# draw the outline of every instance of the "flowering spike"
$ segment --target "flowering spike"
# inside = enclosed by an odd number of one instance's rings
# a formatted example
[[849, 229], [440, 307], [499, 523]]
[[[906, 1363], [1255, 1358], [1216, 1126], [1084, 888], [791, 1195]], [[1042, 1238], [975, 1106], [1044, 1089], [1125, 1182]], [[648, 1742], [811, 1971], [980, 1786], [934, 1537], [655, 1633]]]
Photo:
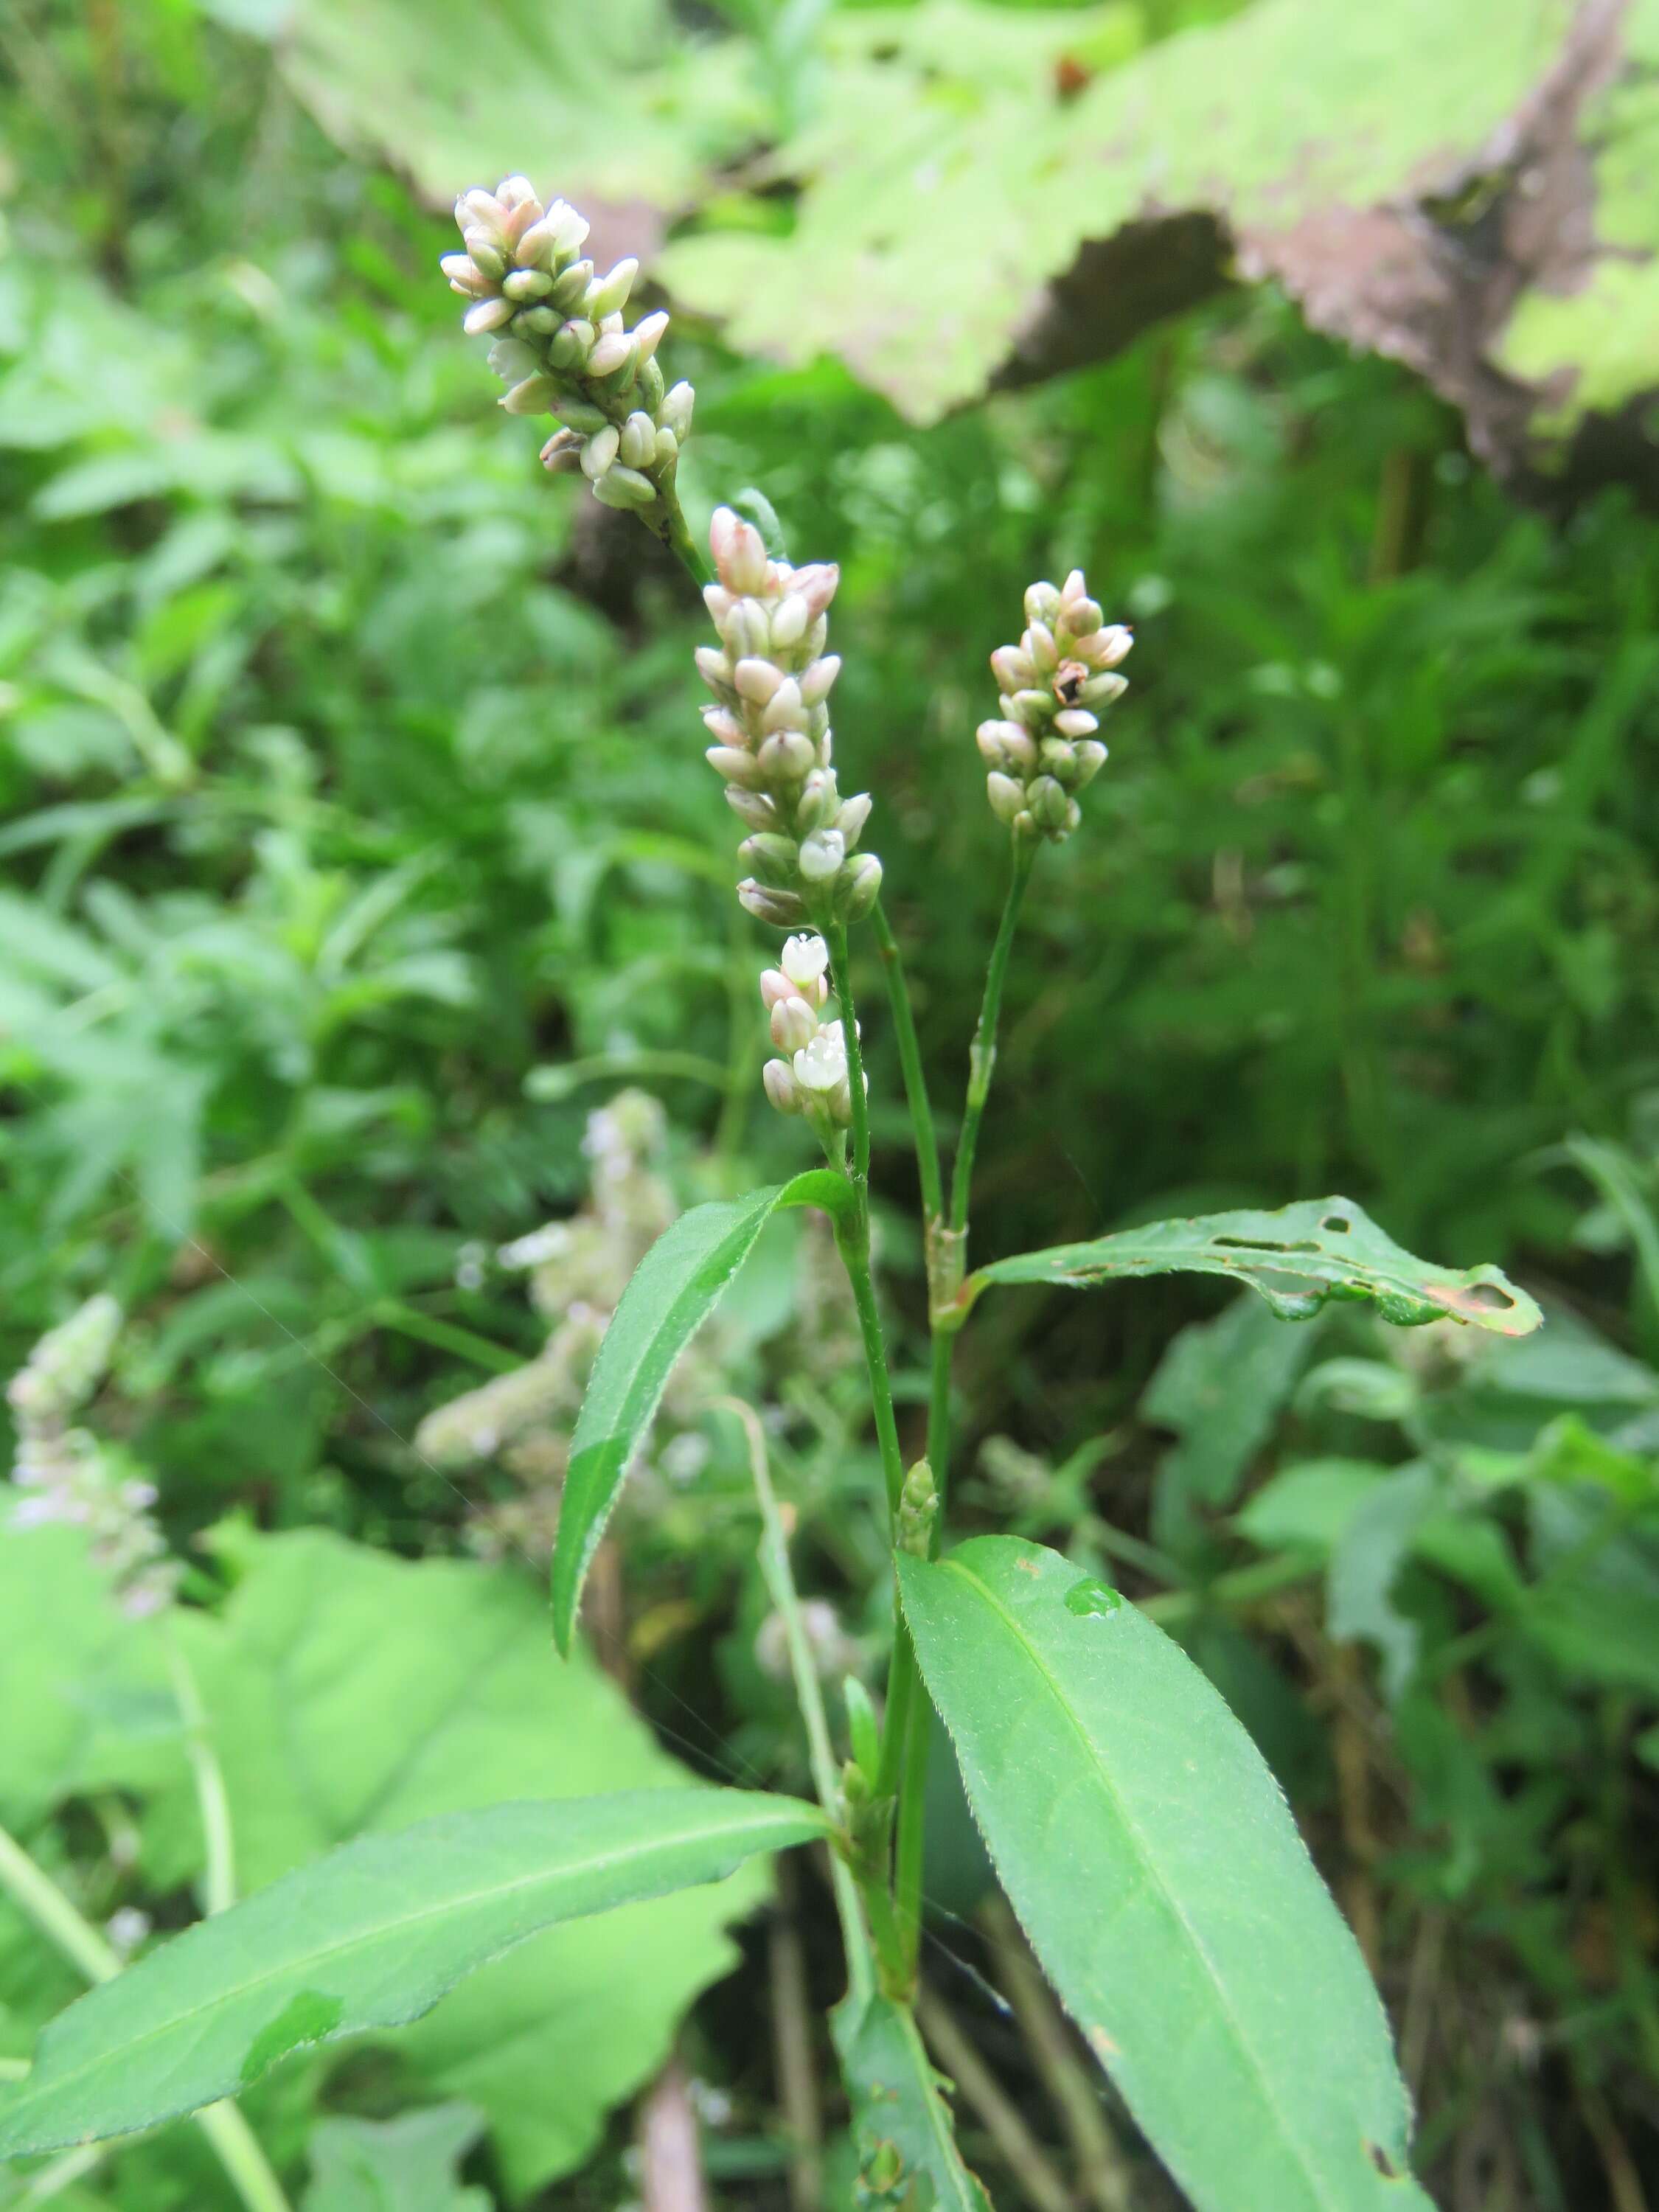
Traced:
[[1060, 589], [1048, 583], [1034, 583], [1024, 594], [1025, 628], [1018, 644], [1000, 647], [991, 656], [991, 668], [999, 687], [1000, 715], [979, 724], [975, 741], [988, 770], [988, 793], [994, 813], [1019, 836], [1042, 836], [1061, 842], [1081, 821], [1076, 794], [1092, 781], [1108, 756], [1097, 736], [1098, 713], [1127, 689], [1124, 678], [1112, 672], [1131, 649], [1133, 635], [1124, 625], [1103, 626], [1100, 605], [1088, 597], [1083, 573], [1073, 569]]

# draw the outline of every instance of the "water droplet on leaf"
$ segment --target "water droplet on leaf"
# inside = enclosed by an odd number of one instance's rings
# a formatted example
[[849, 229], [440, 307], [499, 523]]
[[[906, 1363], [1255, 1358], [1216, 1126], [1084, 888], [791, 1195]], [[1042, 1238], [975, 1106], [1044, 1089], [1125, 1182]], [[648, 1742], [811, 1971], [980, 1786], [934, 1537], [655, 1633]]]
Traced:
[[1069, 1613], [1083, 1618], [1109, 1615], [1120, 1608], [1123, 1601], [1120, 1593], [1097, 1577], [1085, 1577], [1073, 1585], [1066, 1594], [1064, 1602]]

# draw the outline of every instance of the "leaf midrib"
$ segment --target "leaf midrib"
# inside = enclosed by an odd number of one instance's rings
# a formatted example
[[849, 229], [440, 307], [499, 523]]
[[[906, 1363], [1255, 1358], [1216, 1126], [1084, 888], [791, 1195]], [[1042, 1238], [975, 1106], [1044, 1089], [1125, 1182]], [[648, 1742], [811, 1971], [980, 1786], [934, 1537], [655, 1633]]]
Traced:
[[[522, 1891], [557, 1879], [559, 1871], [569, 1874], [597, 1872], [617, 1867], [657, 1850], [717, 1834], [732, 1842], [745, 1830], [722, 1831], [705, 1830], [682, 1831], [665, 1847], [660, 1837], [580, 1862], [579, 1865], [552, 1871], [545, 1870], [444, 1899], [381, 1923], [368, 1933], [284, 1960], [280, 1966], [222, 1991], [201, 2005], [137, 2033], [120, 2046], [122, 2055], [136, 2051], [258, 1990], [265, 1983], [304, 1971], [312, 1965], [348, 1958], [351, 1954], [430, 1921], [498, 1899], [506, 1899]], [[42, 2099], [57, 2099], [108, 2062], [112, 2053], [105, 2052], [84, 2061], [38, 2093]], [[27, 2108], [21, 2102], [4, 2115], [0, 2126], [12, 2122]], [[568, 1917], [577, 1919], [615, 1906], [597, 1906]], [[390, 1839], [378, 1836], [365, 1842], [380, 1843]], [[399, 2022], [365, 2022], [365, 2027]], [[759, 1824], [760, 1815], [754, 1815], [750, 1825]], [[801, 1810], [811, 1811], [803, 1800]]]
[[1133, 1841], [1145, 1877], [1185, 1934], [1204, 1966], [1238, 2051], [1260, 2084], [1269, 2107], [1279, 2124], [1281, 2136], [1314, 2191], [1316, 2203], [1324, 2201], [1328, 2181], [1310, 2160], [1310, 2154], [1292, 2132], [1272, 2082], [1243, 2032], [1224, 1983], [1206, 1948], [1153, 1859], [1142, 1832], [1102, 1764], [1099, 1751], [1046, 1659], [1023, 1629], [1017, 1618], [988, 1584], [955, 1559], [939, 1564], [978, 1589], [1036, 1668], [1054, 1699], [1089, 1754], [1091, 1765], [1122, 1825]]

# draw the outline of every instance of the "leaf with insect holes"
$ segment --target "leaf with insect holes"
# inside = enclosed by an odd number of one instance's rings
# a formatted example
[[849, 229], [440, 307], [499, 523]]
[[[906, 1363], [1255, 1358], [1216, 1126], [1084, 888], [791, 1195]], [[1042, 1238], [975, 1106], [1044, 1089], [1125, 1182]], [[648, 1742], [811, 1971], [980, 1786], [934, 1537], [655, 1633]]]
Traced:
[[554, 1635], [560, 1651], [568, 1653], [583, 1584], [629, 1465], [647, 1436], [674, 1364], [700, 1325], [711, 1313], [775, 1212], [812, 1204], [838, 1216], [852, 1203], [851, 1187], [842, 1175], [818, 1169], [733, 1201], [718, 1201], [695, 1207], [679, 1218], [653, 1244], [629, 1281], [598, 1351], [574, 1434], [560, 1514], [552, 1574]]
[[36, 2154], [131, 2132], [204, 2106], [248, 2085], [291, 2050], [416, 2019], [471, 1972], [550, 1924], [720, 1879], [750, 1856], [823, 1836], [829, 1822], [816, 1808], [783, 1796], [696, 1788], [506, 1805], [439, 1816], [395, 1833], [362, 1838], [185, 1932], [76, 2002], [45, 2030], [23, 2091], [0, 2115], [0, 2159]]
[[898, 1558], [902, 1601], [926, 1684], [953, 1741], [967, 1794], [1004, 1888], [1049, 1977], [1151, 2141], [1200, 2212], [1430, 2212], [1407, 2170], [1409, 2102], [1394, 2061], [1388, 2022], [1358, 1948], [1315, 1870], [1281, 1792], [1250, 1738], [1197, 1668], [1142, 1613], [1054, 1551], [1011, 1536], [973, 1539], [940, 1562]]
[[1243, 1210], [1136, 1226], [1087, 1243], [1058, 1246], [996, 1262], [970, 1275], [961, 1297], [965, 1306], [993, 1284], [1042, 1284], [1086, 1289], [1111, 1280], [1182, 1272], [1210, 1274], [1246, 1285], [1261, 1295], [1281, 1320], [1309, 1320], [1330, 1301], [1372, 1301], [1384, 1321], [1403, 1327], [1451, 1319], [1508, 1337], [1522, 1336], [1541, 1325], [1542, 1315], [1535, 1302], [1490, 1265], [1460, 1272], [1417, 1259], [1392, 1242], [1357, 1204], [1340, 1197], [1297, 1202], [1276, 1211]]

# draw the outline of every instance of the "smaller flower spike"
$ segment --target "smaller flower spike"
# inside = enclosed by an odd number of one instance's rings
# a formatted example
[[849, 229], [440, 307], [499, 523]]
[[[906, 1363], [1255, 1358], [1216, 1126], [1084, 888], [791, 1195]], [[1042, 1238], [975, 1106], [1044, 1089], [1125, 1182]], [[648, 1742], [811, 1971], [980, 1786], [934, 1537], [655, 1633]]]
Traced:
[[821, 1014], [829, 998], [829, 948], [821, 936], [802, 933], [786, 940], [778, 969], [765, 970], [760, 980], [761, 997], [768, 1012], [772, 1042], [784, 1056], [768, 1062], [763, 1071], [763, 1086], [769, 1102], [782, 1114], [805, 1115], [828, 1148], [833, 1144], [833, 1132], [845, 1129], [851, 1122], [851, 1093], [845, 1039], [838, 1012], [823, 1020]]
[[758, 531], [724, 507], [714, 515], [709, 540], [718, 579], [703, 593], [721, 644], [698, 649], [697, 666], [716, 703], [702, 711], [712, 744], [705, 756], [726, 782], [727, 800], [750, 832], [739, 852], [754, 872], [738, 887], [740, 902], [759, 919], [786, 928], [860, 918], [873, 905], [882, 881], [879, 860], [857, 849], [872, 809], [868, 795], [842, 798], [835, 774], [827, 700], [841, 664], [825, 651], [828, 610], [840, 577], [833, 563], [793, 568], [769, 557]]
[[465, 251], [444, 256], [440, 264], [453, 289], [466, 304], [462, 325], [469, 334], [491, 334], [490, 365], [509, 387], [501, 404], [511, 415], [554, 414], [562, 424], [542, 450], [549, 471], [581, 470], [601, 502], [657, 521], [675, 507], [673, 480], [678, 453], [690, 431], [695, 395], [687, 382], [667, 387], [655, 356], [670, 318], [659, 311], [627, 330], [624, 311], [639, 266], [630, 257], [601, 276], [581, 253], [590, 225], [562, 199], [544, 205], [527, 179], [514, 175], [489, 192], [478, 187], [460, 195], [454, 211]]
[[1078, 795], [1104, 764], [1108, 750], [1098, 737], [1098, 714], [1127, 690], [1127, 680], [1115, 672], [1133, 646], [1132, 633], [1121, 624], [1103, 625], [1102, 609], [1088, 597], [1083, 573], [1074, 569], [1060, 589], [1042, 581], [1027, 590], [1024, 605], [1028, 624], [1018, 645], [1003, 646], [991, 655], [991, 667], [999, 684], [1000, 716], [981, 723], [975, 738], [988, 769], [988, 790], [993, 811], [1019, 836], [1042, 835], [1058, 843], [1079, 825]]

